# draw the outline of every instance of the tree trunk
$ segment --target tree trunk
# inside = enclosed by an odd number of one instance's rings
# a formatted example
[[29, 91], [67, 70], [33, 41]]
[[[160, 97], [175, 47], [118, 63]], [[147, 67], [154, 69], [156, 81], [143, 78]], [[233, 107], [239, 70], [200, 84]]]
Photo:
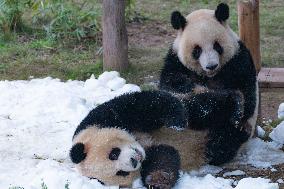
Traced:
[[238, 1], [238, 21], [240, 38], [245, 44], [252, 54], [253, 60], [258, 74], [261, 68], [260, 45], [260, 39], [259, 18], [259, 0], [251, 0], [247, 1]]
[[103, 0], [103, 58], [103, 70], [111, 70], [122, 71], [126, 69], [129, 65], [128, 60], [128, 43], [126, 27], [125, 22], [125, 0]]

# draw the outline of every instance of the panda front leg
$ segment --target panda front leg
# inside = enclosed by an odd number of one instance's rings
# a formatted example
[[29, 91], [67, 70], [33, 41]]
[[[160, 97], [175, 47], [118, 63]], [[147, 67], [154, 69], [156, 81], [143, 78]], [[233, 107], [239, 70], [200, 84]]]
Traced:
[[150, 189], [169, 189], [173, 187], [176, 183], [179, 177], [180, 161], [180, 156], [177, 150], [173, 147], [166, 145], [158, 145], [156, 146], [152, 146], [147, 149], [146, 150], [146, 158], [142, 163], [141, 170], [141, 174], [143, 185]]
[[188, 124], [190, 128], [197, 129], [205, 129], [218, 127], [222, 127], [227, 126], [222, 123], [227, 123], [232, 126], [237, 127], [243, 126], [241, 122], [243, 115], [243, 99], [242, 94], [236, 91], [231, 91], [223, 90], [221, 91], [211, 91], [194, 95], [188, 99], [183, 99], [188, 115]]
[[220, 126], [217, 130], [216, 128], [212, 129], [213, 128], [209, 129], [208, 139], [206, 147], [206, 158], [209, 164], [214, 165], [219, 165], [228, 162], [234, 158], [241, 145], [248, 140], [249, 136], [249, 134], [244, 130], [240, 130], [232, 125], [227, 125], [225, 126]]

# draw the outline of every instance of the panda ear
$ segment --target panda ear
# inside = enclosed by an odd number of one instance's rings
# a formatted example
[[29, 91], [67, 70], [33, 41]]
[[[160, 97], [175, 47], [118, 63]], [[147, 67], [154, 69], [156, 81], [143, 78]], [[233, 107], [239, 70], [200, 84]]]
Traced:
[[185, 17], [178, 11], [174, 11], [173, 13], [172, 11], [171, 19], [171, 23], [174, 29], [178, 30], [179, 29], [184, 29], [186, 25], [187, 22], [186, 21]]
[[83, 143], [75, 143], [77, 144], [73, 145], [70, 151], [70, 155], [69, 153], [71, 159], [73, 163], [77, 164], [84, 160], [86, 158], [87, 154], [88, 153], [83, 152], [85, 151], [85, 147]]
[[224, 3], [220, 3], [217, 7], [217, 9], [215, 11], [215, 16], [218, 21], [222, 23], [222, 22], [226, 21], [229, 17], [229, 7], [228, 5]]

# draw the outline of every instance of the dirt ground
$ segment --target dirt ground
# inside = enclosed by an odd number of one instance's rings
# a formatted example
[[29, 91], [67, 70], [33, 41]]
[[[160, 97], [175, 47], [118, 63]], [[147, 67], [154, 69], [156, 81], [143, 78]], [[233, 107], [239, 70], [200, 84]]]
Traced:
[[280, 103], [284, 102], [284, 88], [279, 88], [277, 89], [261, 89], [261, 113], [263, 118], [270, 119], [274, 120], [277, 119], [277, 111]]
[[[228, 176], [223, 178], [233, 179], [238, 181], [242, 179], [243, 178], [251, 177], [255, 178], [260, 177], [270, 179], [272, 182], [277, 183], [277, 181], [280, 177], [281, 178], [283, 179], [284, 169], [284, 164], [280, 164], [282, 165], [278, 165], [274, 166], [273, 165], [274, 169], [258, 169], [251, 167], [248, 166], [240, 167], [233, 169], [226, 169], [226, 168], [216, 175], [219, 176], [223, 176], [224, 173], [236, 170], [241, 170], [245, 172], [247, 174], [240, 176]], [[279, 184], [279, 189], [284, 189], [284, 184]], [[276, 172], [275, 170], [276, 168]]]

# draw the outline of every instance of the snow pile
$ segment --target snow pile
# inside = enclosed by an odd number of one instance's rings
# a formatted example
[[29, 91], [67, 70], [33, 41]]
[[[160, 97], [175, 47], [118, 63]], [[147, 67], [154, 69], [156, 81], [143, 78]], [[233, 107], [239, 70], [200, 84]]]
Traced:
[[237, 187], [236, 185], [235, 189], [277, 189], [279, 188], [277, 183], [269, 183], [270, 181], [269, 179], [259, 178], [244, 178], [239, 181]]
[[[30, 185], [32, 188], [41, 189], [41, 187], [44, 183], [48, 188], [57, 189], [64, 189], [67, 184], [69, 189], [81, 189], [102, 188], [107, 188], [102, 186], [96, 179], [89, 179], [86, 177], [81, 176], [80, 174], [76, 172], [72, 169], [68, 167], [60, 165], [60, 163], [50, 160], [44, 160], [39, 163], [36, 167], [35, 172], [35, 176], [31, 182]], [[118, 189], [118, 187], [108, 187], [111, 189]]]
[[192, 176], [204, 176], [208, 174], [212, 174], [213, 175], [217, 174], [223, 170], [223, 168], [217, 166], [209, 165], [205, 165], [201, 167], [197, 170], [193, 170], [188, 173], [189, 174]]
[[258, 126], [257, 127], [257, 136], [260, 138], [264, 138], [265, 136], [265, 131], [262, 127]]
[[270, 133], [269, 137], [274, 141], [278, 143], [283, 145], [284, 143], [284, 121], [282, 121], [277, 127], [273, 129], [274, 130]]
[[202, 189], [200, 188], [209, 189], [234, 189], [232, 188], [239, 189], [277, 189], [279, 188], [277, 183], [269, 183], [270, 181], [269, 179], [259, 178], [247, 178], [241, 179], [238, 183], [236, 187], [232, 187], [234, 181], [231, 179], [226, 179], [218, 177], [217, 178], [212, 176], [213, 175], [207, 175], [204, 177], [197, 177], [193, 176], [193, 177], [187, 174], [185, 174], [179, 181], [177, 185], [176, 184], [175, 189], [189, 189], [187, 188], [194, 189]]
[[[58, 79], [53, 79], [49, 77], [42, 79], [33, 79], [29, 81], [0, 81], [0, 162], [0, 188], [6, 189], [11, 186], [22, 186], [26, 189], [31, 189], [30, 182], [35, 178], [38, 182], [54, 180], [52, 186], [59, 186], [78, 177], [76, 182], [86, 183], [85, 189], [94, 187], [88, 187], [87, 179], [75, 175], [74, 170], [70, 171], [71, 164], [68, 158], [68, 153], [71, 146], [72, 136], [76, 127], [92, 108], [119, 95], [128, 92], [141, 91], [138, 86], [130, 84], [125, 84], [125, 80], [119, 77], [119, 72], [104, 72], [97, 80], [93, 76], [85, 81], [72, 81], [62, 82]], [[77, 185], [72, 183], [69, 188], [78, 188]], [[42, 167], [43, 160], [48, 160]], [[56, 162], [62, 162], [60, 165]], [[53, 189], [50, 185], [48, 188]], [[54, 163], [57, 163], [55, 167]]]
[[262, 140], [258, 138], [253, 138], [255, 139], [251, 139], [243, 145], [239, 151], [239, 152], [232, 162], [228, 163], [228, 165], [251, 165], [257, 168], [269, 168], [273, 166], [279, 164], [284, 163], [284, 155], [283, 151], [279, 149], [281, 146], [274, 142], [265, 142]]
[[227, 172], [223, 174], [223, 177], [234, 176], [239, 176], [247, 174], [243, 171], [239, 170], [234, 170], [236, 171]]
[[[258, 178], [246, 178], [242, 179], [238, 182], [234, 182], [234, 180], [230, 179], [226, 179], [219, 177], [215, 177], [210, 174], [206, 175], [203, 177], [193, 176], [190, 174], [186, 173], [182, 173], [182, 175], [178, 182], [174, 187], [174, 189], [279, 189], [279, 187], [277, 183], [270, 183], [270, 179]], [[146, 189], [147, 188], [142, 185], [141, 179], [138, 179], [133, 183], [132, 188]], [[233, 187], [234, 183], [237, 187]]]

